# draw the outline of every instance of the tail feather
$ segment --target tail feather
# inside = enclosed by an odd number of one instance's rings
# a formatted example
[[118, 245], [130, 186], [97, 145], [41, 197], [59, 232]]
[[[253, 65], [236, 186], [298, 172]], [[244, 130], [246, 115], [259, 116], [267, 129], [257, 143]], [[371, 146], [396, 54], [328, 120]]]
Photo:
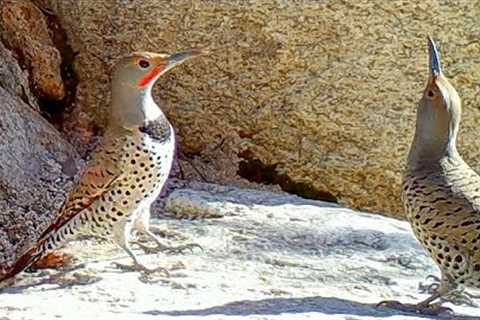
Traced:
[[21, 272], [30, 266], [42, 257], [42, 252], [39, 250], [40, 246], [38, 244], [28, 250], [20, 256], [12, 266], [6, 269], [0, 269], [0, 283], [4, 281], [14, 277]]

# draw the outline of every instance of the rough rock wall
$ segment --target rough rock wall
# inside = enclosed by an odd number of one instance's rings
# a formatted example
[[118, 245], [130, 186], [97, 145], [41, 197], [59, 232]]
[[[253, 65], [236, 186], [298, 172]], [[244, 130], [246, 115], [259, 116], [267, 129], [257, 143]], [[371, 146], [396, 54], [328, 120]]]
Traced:
[[169, 74], [157, 89], [157, 94], [179, 134], [183, 151], [190, 155], [198, 155], [197, 164], [210, 179], [220, 182], [234, 181], [241, 161], [257, 164], [257, 169], [269, 168], [273, 176], [279, 176], [306, 189], [329, 193], [350, 206], [400, 216], [402, 211], [399, 197], [401, 174], [413, 132], [415, 108], [427, 76], [426, 35], [430, 34], [439, 41], [446, 73], [452, 79], [465, 103], [464, 119], [460, 134], [460, 151], [475, 168], [480, 147], [476, 132], [480, 118], [478, 90], [479, 68], [480, 2], [465, 0], [453, 2], [443, 1], [284, 1], [280, 0], [230, 1], [180, 1], [38, 0], [39, 4], [57, 14], [77, 55], [75, 65], [79, 78], [75, 110], [67, 127], [81, 130], [80, 141], [85, 142], [95, 130], [103, 126], [109, 99], [109, 69], [115, 58], [133, 50], [171, 51], [187, 47], [206, 46], [212, 49], [211, 56], [186, 65]]
[[[37, 239], [38, 235], [52, 220], [62, 203], [66, 193], [71, 187], [72, 178], [78, 170], [78, 157], [72, 146], [61, 136], [59, 132], [40, 115], [38, 102], [31, 90], [32, 82], [30, 65], [24, 65], [25, 71], [20, 67], [15, 58], [21, 56], [19, 52], [11, 53], [0, 41], [0, 106], [1, 110], [0, 123], [0, 267], [6, 267], [13, 262], [24, 246]], [[2, 36], [7, 37], [4, 33], [6, 24], [2, 19]], [[0, 2], [0, 11], [4, 12], [6, 2]], [[20, 25], [22, 21], [11, 21]], [[40, 32], [45, 31], [36, 29]]]
[[11, 49], [15, 50], [18, 59], [28, 72], [32, 89], [37, 96], [43, 99], [50, 100], [60, 100], [64, 98], [65, 94], [65, 90], [60, 70], [61, 60], [60, 52], [55, 47], [51, 38], [46, 19], [41, 10], [29, 1], [21, 0], [1, 0], [1, 24], [0, 24], [2, 39]]

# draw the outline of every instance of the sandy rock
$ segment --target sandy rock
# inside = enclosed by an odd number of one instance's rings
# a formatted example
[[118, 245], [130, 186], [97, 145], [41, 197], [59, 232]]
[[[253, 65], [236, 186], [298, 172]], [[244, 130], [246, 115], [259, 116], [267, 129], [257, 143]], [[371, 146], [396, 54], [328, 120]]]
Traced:
[[30, 90], [28, 82], [28, 74], [22, 71], [17, 61], [9, 50], [6, 49], [4, 45], [0, 41], [0, 57], [1, 61], [0, 66], [0, 86], [11, 95], [19, 97], [20, 99], [34, 110], [39, 111], [39, 108], [37, 100]]
[[[111, 266], [113, 261], [128, 263], [130, 258], [113, 246], [84, 240], [72, 243], [66, 248], [66, 252], [74, 252], [78, 261], [70, 270], [56, 271], [52, 270], [20, 275], [16, 284], [0, 292], [0, 314], [13, 319], [87, 319], [91, 318], [114, 319], [276, 319], [280, 320], [301, 319], [374, 319], [407, 320], [432, 318], [375, 308], [376, 303], [384, 299], [399, 299], [408, 303], [427, 296], [418, 288], [428, 274], [438, 274], [438, 270], [414, 238], [408, 224], [397, 220], [354, 211], [324, 202], [308, 200], [285, 194], [210, 185], [197, 185], [174, 191], [167, 200], [167, 209], [180, 213], [184, 211], [215, 211], [225, 218], [190, 221], [182, 220], [156, 220], [153, 224], [172, 233], [164, 242], [174, 244], [193, 241], [201, 245], [205, 250], [181, 255], [161, 254], [139, 255], [140, 259], [149, 266], [162, 266], [170, 269], [171, 277], [167, 279], [159, 274], [148, 276], [133, 272], [122, 272]], [[452, 306], [458, 316], [453, 319], [478, 319], [478, 308]]]
[[50, 37], [46, 19], [44, 15], [31, 1], [21, 0], [5, 0], [0, 2], [0, 10], [2, 38], [9, 48], [15, 51], [23, 62], [25, 68], [27, 68], [30, 74], [32, 86], [37, 96], [47, 100], [60, 100], [64, 98], [65, 94], [65, 90], [60, 70], [61, 60], [61, 56]]
[[[167, 76], [157, 89], [157, 97], [167, 111], [180, 137], [182, 150], [190, 156], [197, 156], [199, 169], [214, 181], [236, 181], [238, 171], [248, 176], [248, 163], [256, 168], [255, 172], [269, 170], [269, 174], [261, 179], [281, 184], [284, 190], [304, 194], [311, 190], [316, 198], [335, 197], [350, 206], [402, 216], [402, 209], [399, 198], [401, 174], [413, 134], [415, 107], [426, 78], [427, 66], [426, 35], [431, 34], [439, 43], [447, 76], [451, 77], [466, 105], [460, 137], [460, 149], [465, 158], [476, 167], [480, 148], [477, 132], [480, 113], [477, 81], [480, 77], [478, 61], [480, 26], [477, 22], [480, 8], [475, 2], [466, 0], [455, 2], [429, 0], [420, 2], [390, 1], [385, 2], [357, 1], [199, 1], [183, 0], [171, 2], [152, 0], [141, 1], [37, 0], [56, 14], [67, 31], [70, 43], [79, 54], [75, 63], [80, 82], [77, 93], [77, 108], [72, 119], [82, 118], [81, 130], [103, 127], [109, 99], [109, 70], [115, 58], [134, 50], [172, 51], [189, 47], [206, 46], [212, 49], [212, 55], [181, 67]], [[188, 176], [198, 178], [189, 168]]]
[[34, 99], [29, 91], [24, 75], [9, 52], [0, 44], [0, 104], [1, 108], [0, 127], [0, 266], [5, 267], [12, 263], [25, 245], [36, 239], [55, 215], [72, 183], [72, 178], [78, 170], [78, 157], [70, 144], [65, 141], [54, 127], [50, 124], [35, 110], [36, 106], [34, 102], [30, 105], [30, 99]]

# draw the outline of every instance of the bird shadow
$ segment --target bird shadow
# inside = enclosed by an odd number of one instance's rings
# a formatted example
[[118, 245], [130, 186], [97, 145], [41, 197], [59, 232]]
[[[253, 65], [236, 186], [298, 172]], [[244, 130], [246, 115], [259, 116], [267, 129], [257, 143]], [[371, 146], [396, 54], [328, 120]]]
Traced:
[[[315, 297], [293, 298], [274, 298], [258, 300], [245, 300], [237, 301], [218, 306], [201, 309], [161, 311], [159, 310], [152, 310], [144, 311], [143, 314], [159, 316], [203, 316], [216, 315], [237, 316], [290, 314], [309, 313], [313, 312], [334, 315], [349, 315], [379, 317], [390, 317], [396, 315], [409, 316], [415, 316], [416, 319], [439, 319], [438, 316], [433, 316], [414, 314], [410, 314], [397, 310], [382, 308], [377, 308], [374, 304], [362, 303], [349, 300], [332, 297], [328, 297], [314, 296]], [[444, 319], [479, 320], [480, 317], [456, 315], [446, 315], [441, 317]]]
[[0, 294], [23, 294], [25, 289], [38, 288], [44, 285], [51, 285], [51, 287], [46, 288], [42, 288], [42, 291], [51, 291], [69, 288], [76, 286], [83, 286], [90, 285], [103, 279], [99, 277], [82, 277], [74, 272], [71, 279], [67, 278], [70, 272], [85, 268], [85, 264], [83, 263], [77, 265], [62, 269], [48, 276], [41, 275], [32, 275], [36, 272], [29, 272], [30, 276], [26, 277], [19, 281], [27, 283], [16, 284], [15, 280], [12, 281], [12, 286], [7, 286], [0, 289]]

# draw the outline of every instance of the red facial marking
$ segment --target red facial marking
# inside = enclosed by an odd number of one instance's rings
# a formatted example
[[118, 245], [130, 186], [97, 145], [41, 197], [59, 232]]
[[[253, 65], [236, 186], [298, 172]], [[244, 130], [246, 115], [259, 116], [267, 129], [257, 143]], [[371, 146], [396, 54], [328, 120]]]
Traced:
[[143, 89], [144, 88], [148, 85], [160, 74], [164, 67], [164, 65], [159, 65], [155, 67], [146, 75], [138, 82], [138, 86]]

